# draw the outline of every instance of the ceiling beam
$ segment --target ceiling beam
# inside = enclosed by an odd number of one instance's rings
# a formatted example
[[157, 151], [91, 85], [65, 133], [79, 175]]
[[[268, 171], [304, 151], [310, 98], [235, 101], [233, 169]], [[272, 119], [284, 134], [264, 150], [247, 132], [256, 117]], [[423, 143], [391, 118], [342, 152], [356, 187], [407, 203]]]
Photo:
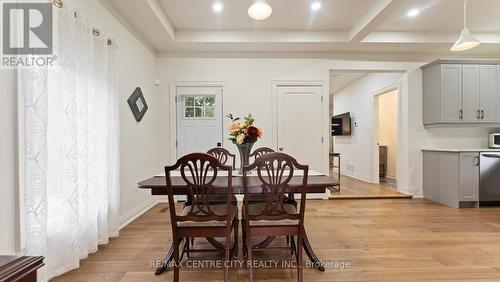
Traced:
[[147, 0], [147, 3], [151, 10], [152, 10], [163, 27], [167, 32], [170, 36], [172, 40], [176, 40], [176, 31], [170, 20], [167, 16], [161, 5], [158, 1], [159, 0]]
[[327, 31], [248, 31], [244, 30], [226, 31], [194, 31], [180, 30], [176, 32], [176, 42], [189, 42], [212, 43], [338, 43], [347, 42], [348, 32], [338, 31], [331, 32]]
[[[366, 36], [367, 37], [361, 41], [364, 43], [432, 43], [452, 43], [456, 41], [459, 35], [459, 31], [450, 33], [448, 32], [406, 32], [386, 31], [381, 32], [373, 32]], [[500, 43], [500, 33], [490, 32], [492, 33], [480, 33], [474, 32], [473, 34], [481, 43], [490, 44], [495, 44]]]
[[363, 40], [367, 35], [376, 30], [376, 29], [395, 9], [401, 5], [405, 1], [397, 0], [377, 0], [358, 20], [351, 29], [349, 33], [349, 41], [355, 42], [359, 42]]

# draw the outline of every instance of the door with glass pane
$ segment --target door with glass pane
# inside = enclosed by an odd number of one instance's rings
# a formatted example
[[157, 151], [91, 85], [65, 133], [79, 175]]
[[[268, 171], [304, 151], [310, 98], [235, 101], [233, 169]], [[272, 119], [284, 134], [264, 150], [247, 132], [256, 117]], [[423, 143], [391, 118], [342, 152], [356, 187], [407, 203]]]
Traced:
[[222, 87], [177, 87], [176, 91], [177, 99], [177, 157], [179, 158], [187, 154], [197, 152], [205, 152], [212, 148], [222, 145], [223, 132], [222, 127], [223, 122], [222, 117]]

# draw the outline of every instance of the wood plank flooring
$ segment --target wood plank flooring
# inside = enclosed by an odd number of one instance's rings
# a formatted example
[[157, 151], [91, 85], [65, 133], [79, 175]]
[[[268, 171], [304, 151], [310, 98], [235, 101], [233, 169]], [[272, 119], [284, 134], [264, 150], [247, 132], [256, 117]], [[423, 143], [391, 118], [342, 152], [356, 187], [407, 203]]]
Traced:
[[[324, 273], [311, 268], [304, 271], [304, 281], [500, 281], [500, 208], [494, 207], [475, 209], [454, 209], [420, 199], [372, 199], [368, 200], [348, 200], [336, 201], [314, 200], [308, 201], [305, 223], [311, 242], [319, 257], [325, 261], [342, 261], [351, 263], [349, 268], [328, 268]], [[149, 261], [162, 259], [170, 242], [169, 214], [166, 204], [159, 204], [122, 230], [119, 237], [111, 240], [110, 244], [100, 247], [98, 252], [81, 261], [81, 267], [52, 281], [122, 281], [172, 281], [172, 271], [155, 277]], [[223, 276], [222, 270], [202, 269], [182, 269], [180, 281], [219, 281]], [[292, 269], [256, 269], [256, 281], [294, 281], [296, 272]], [[246, 281], [248, 272], [244, 269], [231, 270], [231, 281]], [[275, 258], [290, 259], [287, 253], [280, 256], [261, 257], [262, 259]]]
[[[412, 196], [398, 192], [397, 190], [392, 187], [381, 184], [373, 184], [356, 179], [343, 175], [342, 174], [340, 183], [341, 183], [340, 191], [331, 190], [330, 199], [371, 199], [394, 198], [412, 198]], [[330, 176], [337, 179], [338, 175], [336, 171], [331, 171]]]

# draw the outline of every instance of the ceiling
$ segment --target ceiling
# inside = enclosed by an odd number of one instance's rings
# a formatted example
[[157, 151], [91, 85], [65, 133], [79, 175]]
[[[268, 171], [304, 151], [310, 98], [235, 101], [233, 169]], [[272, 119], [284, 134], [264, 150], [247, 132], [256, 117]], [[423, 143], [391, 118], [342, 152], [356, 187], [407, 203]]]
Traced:
[[[348, 55], [373, 59], [382, 58], [386, 59], [434, 57], [500, 57], [500, 0], [469, 0], [469, 26], [472, 32], [482, 43], [478, 48], [454, 54], [448, 50], [458, 36], [462, 27], [463, 9], [463, 2], [459, 0], [267, 0], [274, 10], [271, 17], [262, 21], [254, 21], [245, 13], [254, 0], [102, 0], [98, 0], [128, 29], [149, 48], [161, 55], [168, 56], [208, 53], [221, 55], [232, 53], [273, 54], [279, 57], [298, 56], [310, 57], [327, 55], [344, 57]], [[211, 9], [215, 1], [223, 3], [223, 10], [217, 14]], [[313, 12], [310, 8], [312, 1], [320, 1], [322, 6], [320, 10]], [[417, 9], [421, 12], [415, 17], [409, 17], [407, 12], [412, 9]]]
[[330, 84], [330, 95], [333, 95], [342, 90], [364, 76], [368, 74], [367, 73], [359, 72], [347, 72], [345, 73], [337, 73], [331, 74], [330, 79], [331, 83]]

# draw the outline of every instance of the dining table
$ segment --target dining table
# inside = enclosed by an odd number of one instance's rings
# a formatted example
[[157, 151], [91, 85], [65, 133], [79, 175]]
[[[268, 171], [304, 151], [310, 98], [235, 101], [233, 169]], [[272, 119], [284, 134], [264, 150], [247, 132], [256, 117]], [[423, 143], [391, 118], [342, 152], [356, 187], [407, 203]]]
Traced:
[[[306, 193], [308, 194], [325, 193], [328, 188], [338, 186], [337, 180], [318, 172], [310, 170], [308, 175]], [[159, 174], [153, 176], [138, 183], [138, 188], [150, 190], [152, 195], [167, 195], [166, 178], [164, 174]], [[316, 255], [307, 235], [307, 229], [303, 237], [303, 244], [304, 250], [312, 263], [318, 270], [323, 271], [325, 270], [323, 263]], [[183, 196], [187, 196], [187, 186], [180, 173], [171, 175], [171, 181], [174, 195]], [[248, 175], [248, 194], [260, 194], [264, 193], [262, 182], [255, 173]], [[228, 180], [226, 175], [218, 175], [213, 184], [212, 194], [225, 194], [228, 192], [227, 185]], [[243, 177], [236, 170], [232, 174], [232, 195], [244, 195], [243, 181]], [[303, 187], [302, 185], [303, 175], [295, 173], [289, 183], [289, 190], [292, 194], [298, 194], [302, 192]], [[159, 275], [168, 269], [173, 257], [173, 245], [171, 245], [165, 257], [160, 265], [155, 269], [155, 274]], [[256, 246], [264, 249], [274, 238], [268, 237], [265, 241]], [[206, 238], [216, 247], [218, 242], [211, 238]]]

